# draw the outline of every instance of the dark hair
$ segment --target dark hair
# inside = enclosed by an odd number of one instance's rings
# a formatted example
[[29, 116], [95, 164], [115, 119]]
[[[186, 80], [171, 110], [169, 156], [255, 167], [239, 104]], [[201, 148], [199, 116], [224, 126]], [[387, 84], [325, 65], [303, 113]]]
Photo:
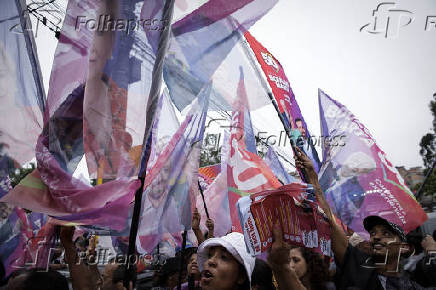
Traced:
[[159, 271], [155, 272], [155, 276], [153, 279], [154, 281], [153, 286], [158, 286], [162, 287], [167, 285], [167, 281], [169, 277], [179, 272], [180, 261], [179, 258], [168, 258], [165, 262], [165, 263], [161, 268]]
[[296, 124], [298, 121], [302, 122], [302, 119], [300, 118], [296, 118], [295, 121]]
[[69, 290], [68, 282], [66, 278], [58, 272], [53, 270], [44, 271], [39, 269], [33, 269], [28, 272], [26, 279], [25, 279], [22, 290]]
[[245, 275], [246, 278], [243, 284], [239, 285], [238, 286], [237, 290], [249, 290], [251, 289], [250, 280], [248, 276], [247, 272], [244, 266], [238, 262], [239, 266], [239, 270], [241, 274], [242, 272], [244, 276]]
[[[311, 289], [325, 289], [326, 287], [325, 285], [329, 278], [328, 266], [324, 259], [321, 256], [321, 255], [307, 248], [301, 247], [294, 247], [299, 250], [306, 262], [307, 266], [307, 271], [305, 275], [303, 275], [309, 279], [303, 279], [309, 281]], [[300, 281], [304, 284], [307, 281]]]
[[[125, 277], [126, 271], [126, 265], [118, 265], [118, 266], [114, 271], [112, 275], [112, 283], [115, 284], [119, 282], [123, 282]], [[136, 265], [130, 265], [130, 267], [134, 267], [128, 272], [129, 277], [129, 281], [132, 281], [134, 286], [136, 283]]]
[[[198, 248], [196, 247], [191, 247], [184, 250], [184, 265], [187, 266], [192, 255], [197, 253]], [[177, 257], [179, 253], [177, 253], [176, 256]]]
[[264, 261], [260, 259], [256, 258], [255, 263], [255, 264], [251, 278], [251, 285], [252, 287], [257, 286], [257, 289], [262, 290], [274, 290], [275, 288], [272, 281], [273, 276], [272, 271], [268, 264]]
[[416, 230], [411, 231], [406, 235], [407, 241], [408, 244], [412, 246], [415, 251], [415, 254], [419, 254], [422, 253], [423, 249], [421, 243], [423, 239], [423, 235], [419, 228], [414, 229]]
[[78, 236], [75, 240], [74, 243], [75, 247], [77, 245], [81, 247], [87, 248], [89, 245], [89, 241], [86, 237], [82, 236]]

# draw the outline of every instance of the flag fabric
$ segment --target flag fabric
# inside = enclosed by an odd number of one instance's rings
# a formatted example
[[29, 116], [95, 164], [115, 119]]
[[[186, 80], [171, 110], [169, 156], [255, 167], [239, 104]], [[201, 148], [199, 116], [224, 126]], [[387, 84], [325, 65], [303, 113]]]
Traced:
[[25, 1], [5, 0], [0, 3], [0, 67], [2, 71], [0, 78], [1, 104], [0, 109], [0, 156], [2, 163], [6, 161], [10, 164], [0, 172], [0, 179], [4, 179], [10, 171], [32, 160], [35, 155], [35, 146], [38, 136], [42, 129], [43, 119], [43, 112], [45, 104], [45, 95], [32, 31], [29, 17], [26, 17], [27, 8]]
[[237, 101], [234, 105], [232, 116], [230, 136], [230, 150], [227, 168], [227, 179], [229, 206], [232, 224], [232, 230], [242, 232], [236, 208], [236, 203], [240, 197], [264, 190], [279, 188], [281, 185], [271, 170], [257, 154], [253, 131], [251, 125], [251, 121], [249, 109], [247, 105], [247, 98], [244, 81], [244, 75], [241, 68], [240, 79], [237, 94]]
[[180, 127], [180, 123], [176, 115], [175, 110], [170, 99], [168, 90], [165, 88], [159, 100], [156, 111], [156, 115], [154, 119], [151, 136], [152, 140], [150, 155], [149, 159], [147, 163], [147, 172], [153, 167], [158, 157], [161, 152], [157, 149], [163, 150], [163, 144], [167, 143], [175, 133], [178, 129]]
[[342, 140], [341, 144], [325, 143], [323, 149], [324, 162], [319, 174], [320, 183], [328, 201], [335, 213], [344, 223], [363, 236], [369, 236], [363, 227], [363, 219], [370, 215], [380, 216], [399, 225], [407, 232], [411, 231], [423, 223], [427, 219], [426, 215], [395, 167], [387, 158], [385, 153], [380, 148], [366, 127], [344, 106], [327, 95], [319, 89], [319, 100], [322, 135], [332, 138], [339, 136], [345, 136]]
[[[230, 133], [226, 130], [224, 130], [223, 144], [221, 148], [221, 164], [214, 165], [207, 167], [200, 168], [199, 173], [200, 176], [203, 168], [214, 168], [213, 171], [215, 172], [219, 171], [218, 175], [213, 180], [211, 184], [207, 186], [203, 193], [204, 197], [204, 203], [206, 204], [210, 218], [214, 221], [214, 232], [215, 236], [223, 236], [231, 230], [232, 222], [231, 224], [227, 185], [227, 167], [230, 150], [230, 142], [229, 144]], [[207, 217], [204, 207], [202, 196], [197, 196], [196, 206], [201, 217], [201, 221], [206, 221]], [[200, 228], [204, 233], [207, 229], [204, 223], [200, 223]]]
[[148, 173], [144, 182], [144, 188], [137, 240], [137, 250], [141, 253], [150, 253], [165, 234], [179, 234], [184, 230], [188, 230], [191, 226], [191, 210], [195, 205], [196, 195], [198, 191], [198, 169], [201, 144], [203, 137], [211, 85], [207, 85], [200, 93], [199, 98], [195, 100], [184, 121], [160, 154], [154, 166]]
[[[276, 4], [278, 0], [240, 0], [229, 2], [218, 0], [210, 0], [172, 25], [172, 36], [164, 65], [164, 77], [172, 99], [178, 109], [181, 110], [195, 98], [200, 90], [211, 78], [222, 63], [240, 40], [242, 33], [247, 30]], [[229, 104], [226, 100], [226, 96], [217, 88], [221, 88], [214, 78], [214, 86], [211, 98], [211, 109], [229, 110]], [[237, 61], [241, 62], [242, 57]], [[232, 65], [236, 64], [231, 60]]]
[[284, 167], [279, 158], [277, 154], [272, 146], [269, 146], [269, 147], [264, 159], [265, 162], [279, 180], [281, 182], [285, 184], [289, 184], [297, 181], [296, 180], [296, 179], [289, 174]]
[[244, 34], [245, 38], [254, 54], [267, 80], [280, 112], [285, 122], [285, 126], [290, 130], [292, 139], [297, 146], [301, 148], [312, 161], [317, 172], [319, 171], [320, 163], [317, 152], [311, 140], [310, 134], [290, 85], [290, 83], [286, 76], [283, 68], [279, 61], [260, 43], [247, 31]]
[[199, 168], [199, 178], [200, 178], [208, 185], [210, 185], [217, 177], [220, 174], [221, 170], [221, 164], [219, 163], [220, 164], [211, 165]]
[[2, 203], [2, 214], [7, 217], [0, 222], [0, 259], [5, 268], [5, 277], [7, 277], [14, 271], [20, 269], [37, 267], [43, 269], [48, 267], [50, 248], [53, 247], [54, 228], [53, 224], [49, 223], [47, 215], [36, 213], [31, 213], [27, 214], [24, 209], [17, 207], [12, 207]]
[[[145, 126], [146, 114], [145, 110], [151, 85], [152, 72], [155, 59], [155, 55], [149, 39], [159, 37], [164, 19], [153, 22], [141, 21], [141, 19], [153, 19], [153, 10], [142, 11], [142, 6], [161, 1], [141, 1], [133, 3], [127, 0], [108, 2], [90, 0], [82, 1], [75, 0], [68, 3], [66, 15], [55, 54], [47, 102], [47, 121], [76, 88], [84, 87], [83, 116], [83, 145], [89, 173], [92, 178], [97, 178], [98, 171], [102, 179], [114, 179], [118, 177], [136, 176], [138, 172], [136, 156], [135, 152], [142, 146]], [[50, 150], [62, 137], [59, 132], [54, 131], [50, 133]]]
[[[120, 178], [95, 187], [91, 186], [76, 178], [69, 172], [75, 162], [74, 159], [83, 155], [83, 146], [79, 143], [82, 139], [83, 117], [83, 88], [77, 88], [55, 111], [46, 125], [38, 140], [36, 147], [36, 157], [38, 164], [38, 168], [24, 178], [17, 186], [2, 197], [0, 201], [10, 203], [23, 208], [53, 216], [57, 219], [79, 224], [84, 224], [107, 227], [116, 230], [124, 228], [129, 211], [130, 204], [133, 200], [135, 191], [140, 185], [140, 181], [127, 178]], [[68, 129], [71, 135], [61, 139], [61, 146], [50, 152], [50, 129], [59, 132]], [[67, 148], [63, 144], [67, 144], [70, 140], [76, 142], [74, 155], [60, 155], [64, 151], [60, 148]]]

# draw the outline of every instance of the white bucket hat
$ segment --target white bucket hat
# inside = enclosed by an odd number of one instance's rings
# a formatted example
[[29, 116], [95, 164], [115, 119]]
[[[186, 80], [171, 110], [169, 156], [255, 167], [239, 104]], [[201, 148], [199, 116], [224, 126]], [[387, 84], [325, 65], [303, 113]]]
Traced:
[[255, 263], [255, 257], [251, 256], [247, 251], [245, 242], [244, 237], [241, 233], [233, 232], [235, 233], [230, 233], [225, 236], [217, 238], [212, 238], [205, 241], [199, 246], [197, 254], [198, 264], [200, 271], [203, 271], [204, 265], [208, 258], [209, 248], [217, 246], [221, 246], [225, 248], [238, 262], [244, 266], [250, 282], [251, 282], [251, 275], [253, 271]]

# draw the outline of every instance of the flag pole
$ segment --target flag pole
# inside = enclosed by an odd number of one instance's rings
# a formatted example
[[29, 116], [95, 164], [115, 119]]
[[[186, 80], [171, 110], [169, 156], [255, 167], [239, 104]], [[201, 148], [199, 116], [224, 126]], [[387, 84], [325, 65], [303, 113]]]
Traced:
[[203, 204], [207, 218], [209, 218], [209, 215], [207, 207], [204, 196], [203, 190], [201, 186], [200, 181], [198, 181], [198, 186], [201, 196], [202, 196]]
[[129, 236], [128, 257], [129, 262], [126, 269], [124, 280], [124, 285], [128, 290], [131, 276], [135, 274], [133, 272], [135, 268], [130, 266], [130, 258], [136, 255], [136, 238], [138, 230], [144, 184], [146, 173], [146, 168], [150, 153], [151, 145], [151, 131], [162, 83], [163, 62], [168, 46], [172, 18], [174, 7], [174, 0], [166, 0], [164, 6], [162, 13], [162, 19], [166, 19], [167, 26], [165, 26], [160, 34], [158, 48], [152, 74], [152, 80], [146, 111], [146, 123], [143, 141], [143, 152], [141, 158], [142, 164], [138, 178], [141, 182], [141, 185], [135, 194], [134, 206]]
[[415, 196], [415, 197], [417, 201], [420, 197], [422, 193], [423, 189], [427, 182], [434, 169], [436, 165], [436, 159], [433, 163], [432, 167], [430, 168], [429, 169], [422, 183]]
[[[267, 94], [271, 102], [274, 107], [281, 122], [290, 141], [291, 146], [294, 156], [296, 156], [296, 146], [291, 136], [290, 129], [285, 120], [283, 116], [280, 112], [278, 105], [271, 91], [269, 86], [263, 77], [261, 72], [257, 64], [257, 60], [253, 54], [251, 49], [243, 34], [238, 30], [241, 39], [243, 49], [247, 58], [248, 59], [258, 78], [267, 92]], [[308, 178], [306, 173], [304, 169], [300, 169], [296, 167], [299, 172], [304, 182], [308, 183]]]
[[186, 246], [187, 236], [187, 231], [186, 228], [182, 234], [182, 247], [180, 257], [179, 270], [178, 281], [177, 290], [181, 290], [182, 278], [183, 269], [184, 261], [184, 254]]

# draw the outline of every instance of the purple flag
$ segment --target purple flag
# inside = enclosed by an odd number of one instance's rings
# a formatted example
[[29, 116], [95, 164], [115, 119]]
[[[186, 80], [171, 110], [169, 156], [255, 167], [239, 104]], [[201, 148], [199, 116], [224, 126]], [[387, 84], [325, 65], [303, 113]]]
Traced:
[[276, 176], [282, 183], [287, 184], [294, 182], [297, 182], [295, 178], [288, 174], [283, 165], [279, 159], [276, 152], [275, 151], [272, 146], [269, 146], [268, 150], [264, 159], [265, 163], [270, 167], [272, 171]]
[[[192, 101], [206, 82], [208, 82], [221, 64], [241, 38], [241, 33], [247, 30], [276, 4], [277, 0], [239, 0], [230, 2], [219, 0], [211, 0], [172, 25], [173, 34], [167, 56], [165, 60], [164, 73], [165, 82], [169, 88], [171, 97], [179, 111]], [[215, 90], [217, 84], [214, 77], [214, 88], [212, 95], [211, 109], [231, 109], [232, 100], [227, 102], [225, 92]], [[237, 62], [246, 61], [240, 51]], [[230, 87], [230, 96], [234, 96], [234, 90]], [[237, 84], [238, 76], [238, 71], [234, 75]], [[229, 60], [237, 68], [239, 64]]]
[[3, 167], [0, 171], [0, 179], [4, 178], [10, 171], [34, 159], [36, 141], [42, 129], [42, 114], [45, 104], [45, 96], [31, 27], [30, 20], [25, 14], [27, 8], [24, 1], [5, 0], [1, 2], [0, 17], [0, 64], [1, 71], [0, 78], [1, 103], [0, 110], [0, 157], [3, 163], [7, 158], [8, 164], [7, 168]]
[[319, 90], [319, 100], [322, 136], [328, 136], [331, 142], [324, 142], [323, 153], [324, 161], [319, 174], [320, 183], [329, 203], [338, 217], [355, 231], [364, 236], [368, 235], [363, 226], [363, 219], [370, 215], [378, 215], [403, 227], [406, 232], [414, 229], [425, 221], [427, 217], [393, 164], [387, 160], [386, 154], [380, 149], [366, 127], [344, 106]]
[[201, 92], [199, 97], [193, 104], [185, 120], [159, 156], [155, 164], [146, 177], [144, 184], [144, 192], [142, 202], [142, 211], [137, 239], [137, 248], [139, 252], [150, 252], [165, 234], [176, 234], [191, 227], [191, 210], [195, 205], [196, 194], [198, 190], [197, 185], [200, 148], [203, 137], [211, 85], [207, 85]]

